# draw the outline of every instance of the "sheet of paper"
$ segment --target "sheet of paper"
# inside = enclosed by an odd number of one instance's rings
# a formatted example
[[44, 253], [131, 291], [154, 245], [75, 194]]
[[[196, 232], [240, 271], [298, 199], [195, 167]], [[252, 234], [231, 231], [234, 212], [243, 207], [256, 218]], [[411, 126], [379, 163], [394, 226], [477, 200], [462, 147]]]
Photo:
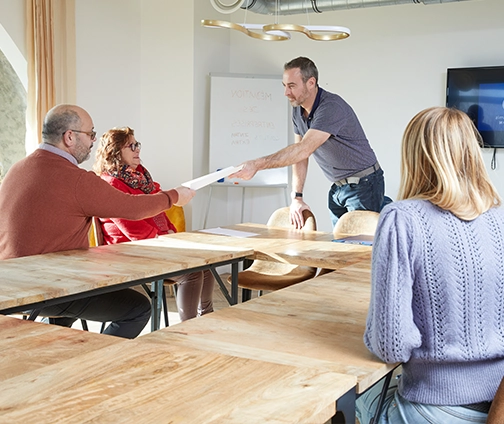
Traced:
[[197, 231], [213, 234], [214, 234], [237, 237], [242, 238], [251, 237], [259, 235], [260, 234], [250, 232], [246, 232], [218, 227], [217, 228], [205, 229], [199, 230]]
[[181, 184], [184, 186], [192, 189], [197, 190], [215, 182], [232, 174], [242, 169], [242, 165], [235, 167], [236, 166], [231, 166], [221, 170], [205, 175]]
[[331, 241], [335, 242], [352, 244], [356, 244], [372, 246], [374, 238], [374, 236], [370, 235], [358, 235], [354, 236], [349, 236], [339, 239], [335, 239]]

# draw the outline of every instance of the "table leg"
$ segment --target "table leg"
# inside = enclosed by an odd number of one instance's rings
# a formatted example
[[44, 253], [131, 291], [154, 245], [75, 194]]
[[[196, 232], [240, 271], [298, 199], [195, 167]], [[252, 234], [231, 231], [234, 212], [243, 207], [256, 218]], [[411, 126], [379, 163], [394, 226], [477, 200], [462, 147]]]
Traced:
[[245, 197], [245, 188], [247, 187], [242, 187], [242, 194], [241, 211], [241, 216], [240, 223], [243, 223], [244, 221], [244, 215]]
[[233, 300], [232, 295], [230, 295], [227, 289], [220, 276], [214, 267], [210, 267], [210, 271], [211, 271], [221, 290], [222, 294], [223, 294], [230, 305], [236, 304], [237, 303], [233, 303]]
[[159, 330], [160, 326], [160, 316], [162, 305], [163, 286], [164, 280], [159, 280], [151, 282], [151, 302], [152, 306], [151, 315], [151, 331], [155, 331]]
[[234, 305], [238, 303], [238, 289], [239, 291], [238, 284], [238, 264], [239, 263], [235, 262], [231, 264], [231, 271], [232, 269], [231, 276], [232, 277], [231, 292], [232, 304]]
[[355, 386], [336, 401], [336, 413], [331, 420], [331, 424], [355, 424], [355, 412], [356, 390]]
[[376, 411], [374, 417], [371, 419], [370, 424], [372, 424], [378, 420], [383, 408], [384, 403], [388, 390], [392, 376], [394, 370], [391, 370], [385, 377]]
[[239, 267], [238, 266], [238, 262], [232, 262], [231, 265], [231, 281], [232, 279], [231, 288], [231, 292], [230, 295], [220, 276], [214, 267], [210, 267], [210, 270], [214, 276], [221, 289], [221, 291], [227, 300], [230, 305], [234, 305], [238, 303], [238, 272]]
[[210, 184], [206, 208], [204, 216], [203, 225], [202, 229], [203, 228], [206, 228], [207, 220], [209, 212], [211, 200], [212, 192], [212, 187]]

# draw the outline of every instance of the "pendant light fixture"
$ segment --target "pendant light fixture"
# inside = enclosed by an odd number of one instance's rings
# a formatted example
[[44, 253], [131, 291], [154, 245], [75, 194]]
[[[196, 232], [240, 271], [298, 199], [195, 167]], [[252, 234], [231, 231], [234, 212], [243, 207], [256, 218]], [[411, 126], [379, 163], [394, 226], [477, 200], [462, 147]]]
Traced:
[[[276, 0], [275, 24], [254, 24], [246, 23], [247, 11], [249, 10], [245, 8], [245, 22], [240, 24], [222, 20], [209, 20], [205, 19], [201, 21], [201, 25], [210, 28], [219, 28], [236, 30], [250, 37], [266, 41], [285, 41], [291, 38], [290, 32], [297, 32], [305, 35], [312, 40], [321, 41], [333, 41], [345, 39], [350, 36], [350, 30], [346, 27], [327, 25], [323, 26], [317, 25], [283, 24], [278, 23], [279, 9], [279, 4], [280, 0]], [[213, 7], [219, 12], [229, 14], [234, 12], [239, 9], [246, 0], [237, 0], [233, 4], [225, 5], [219, 0], [210, 0]]]

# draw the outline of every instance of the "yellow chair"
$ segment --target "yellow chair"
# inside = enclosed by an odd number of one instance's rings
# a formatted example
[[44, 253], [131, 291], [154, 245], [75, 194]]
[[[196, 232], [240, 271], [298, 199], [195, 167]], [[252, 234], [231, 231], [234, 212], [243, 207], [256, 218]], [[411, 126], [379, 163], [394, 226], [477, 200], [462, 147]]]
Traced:
[[174, 205], [169, 209], [165, 211], [165, 212], [168, 218], [176, 228], [178, 233], [179, 232], [185, 232], [186, 230], [185, 216], [184, 212], [183, 207]]
[[[374, 236], [379, 218], [379, 213], [373, 211], [357, 210], [350, 211], [342, 215], [338, 220], [333, 230], [333, 237], [336, 239], [354, 235], [365, 235]], [[326, 274], [333, 271], [332, 269], [321, 269], [318, 276]]]
[[[278, 290], [296, 284], [314, 277], [318, 268], [287, 264], [276, 262], [260, 260], [254, 260], [251, 266], [238, 274], [238, 286], [242, 288], [242, 301], [250, 300], [251, 290], [258, 290], [260, 295], [263, 290], [273, 291]], [[294, 229], [294, 227], [290, 222], [290, 207], [285, 207], [275, 211], [268, 220], [267, 225]], [[305, 222], [304, 227], [298, 231], [305, 231], [316, 230], [316, 221], [314, 216], [310, 210], [304, 210], [303, 215]], [[227, 282], [231, 283], [231, 277], [229, 277]]]
[[91, 225], [90, 230], [88, 235], [90, 247], [94, 247], [103, 245], [104, 243], [103, 234], [99, 220], [100, 219], [96, 217], [92, 217]]
[[[185, 215], [183, 207], [175, 205], [173, 205], [170, 209], [166, 210], [165, 213], [169, 220], [175, 227], [178, 232], [185, 232], [186, 228]], [[169, 288], [170, 295], [176, 296], [176, 290], [177, 286], [175, 281], [169, 279], [165, 279], [163, 284]], [[163, 304], [167, 312], [166, 297], [165, 295], [163, 299]], [[166, 320], [166, 326], [168, 326], [168, 322]], [[167, 316], [164, 317], [167, 319]]]

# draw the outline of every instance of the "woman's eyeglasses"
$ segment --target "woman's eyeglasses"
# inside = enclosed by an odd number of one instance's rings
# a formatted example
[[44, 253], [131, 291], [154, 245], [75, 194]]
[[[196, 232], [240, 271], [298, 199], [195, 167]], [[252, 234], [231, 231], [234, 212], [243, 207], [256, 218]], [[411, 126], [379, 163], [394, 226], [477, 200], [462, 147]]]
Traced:
[[135, 142], [137, 143], [133, 143], [128, 146], [125, 147], [129, 147], [134, 153], [137, 149], [140, 150], [141, 148], [141, 143], [139, 142]]

